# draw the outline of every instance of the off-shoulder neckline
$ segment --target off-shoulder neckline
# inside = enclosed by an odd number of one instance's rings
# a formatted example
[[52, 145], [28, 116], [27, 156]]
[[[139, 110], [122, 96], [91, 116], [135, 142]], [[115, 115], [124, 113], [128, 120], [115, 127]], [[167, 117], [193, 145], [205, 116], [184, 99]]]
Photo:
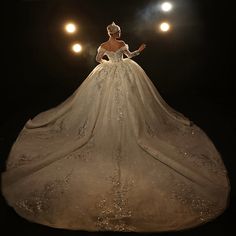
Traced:
[[102, 49], [108, 52], [111, 52], [116, 53], [117, 52], [124, 47], [128, 46], [127, 45], [126, 43], [125, 45], [120, 47], [120, 48], [115, 51], [109, 50], [106, 49], [101, 46], [99, 47]]

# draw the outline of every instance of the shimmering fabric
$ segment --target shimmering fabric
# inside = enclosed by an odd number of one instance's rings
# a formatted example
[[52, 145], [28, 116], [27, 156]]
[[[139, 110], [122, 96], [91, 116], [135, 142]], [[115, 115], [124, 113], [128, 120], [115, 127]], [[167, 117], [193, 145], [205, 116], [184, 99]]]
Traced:
[[[76, 91], [66, 100], [52, 109], [42, 112], [26, 122], [18, 137], [14, 143], [8, 157], [6, 170], [2, 175], [2, 191], [9, 205], [13, 207], [16, 212], [28, 220], [53, 227], [93, 231], [121, 231], [152, 232], [178, 230], [195, 226], [213, 219], [223, 212], [226, 206], [230, 187], [228, 182], [227, 173], [219, 153], [210, 139], [203, 131], [186, 117], [169, 106], [162, 98], [154, 85], [144, 71], [131, 57], [139, 53], [129, 53], [127, 45], [114, 52], [99, 48], [97, 59], [103, 63], [96, 66]], [[100, 60], [105, 54], [109, 57], [109, 61]], [[130, 58], [123, 58], [124, 53]]]

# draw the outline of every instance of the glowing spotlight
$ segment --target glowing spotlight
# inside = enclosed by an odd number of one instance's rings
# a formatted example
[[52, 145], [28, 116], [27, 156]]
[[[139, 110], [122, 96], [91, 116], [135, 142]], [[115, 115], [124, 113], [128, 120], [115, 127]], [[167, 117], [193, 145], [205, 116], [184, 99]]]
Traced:
[[164, 22], [160, 24], [160, 30], [164, 32], [166, 32], [170, 29], [170, 25], [168, 23]]
[[76, 27], [75, 24], [71, 23], [69, 23], [65, 25], [65, 30], [69, 33], [74, 33], [76, 31]]
[[163, 4], [162, 2], [161, 9], [166, 12], [167, 12], [171, 10], [172, 8], [172, 4], [168, 2], [164, 2]]
[[76, 53], [80, 53], [82, 50], [82, 46], [78, 43], [77, 43], [72, 46], [72, 50]]

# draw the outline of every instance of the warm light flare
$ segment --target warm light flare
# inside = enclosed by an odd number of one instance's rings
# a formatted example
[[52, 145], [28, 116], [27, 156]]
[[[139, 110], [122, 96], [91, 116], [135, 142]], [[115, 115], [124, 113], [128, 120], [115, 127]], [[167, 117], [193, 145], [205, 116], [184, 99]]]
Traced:
[[164, 22], [159, 25], [161, 26], [159, 26], [161, 31], [165, 32], [169, 31], [170, 27], [169, 23]]
[[76, 31], [76, 27], [75, 24], [71, 23], [69, 23], [65, 25], [65, 30], [69, 33], [74, 33]]
[[172, 4], [168, 2], [164, 2], [163, 4], [162, 2], [161, 9], [166, 12], [167, 12], [171, 10], [172, 8]]
[[72, 45], [72, 50], [76, 53], [80, 53], [82, 51], [82, 47], [79, 43], [75, 43], [77, 44]]

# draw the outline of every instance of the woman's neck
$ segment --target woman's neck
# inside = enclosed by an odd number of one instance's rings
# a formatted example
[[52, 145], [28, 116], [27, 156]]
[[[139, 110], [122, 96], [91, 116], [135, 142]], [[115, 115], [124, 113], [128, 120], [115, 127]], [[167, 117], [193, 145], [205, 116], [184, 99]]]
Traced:
[[108, 41], [117, 41], [116, 38], [110, 36]]

